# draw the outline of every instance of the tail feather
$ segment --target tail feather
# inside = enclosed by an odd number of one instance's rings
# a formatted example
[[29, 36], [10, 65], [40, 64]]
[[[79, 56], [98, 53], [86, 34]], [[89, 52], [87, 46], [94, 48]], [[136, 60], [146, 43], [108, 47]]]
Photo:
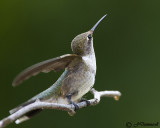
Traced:
[[[27, 113], [15, 121], [16, 125], [17, 124], [21, 123], [29, 119], [38, 113], [42, 111], [42, 109], [35, 109], [37, 110], [33, 110]], [[10, 109], [9, 113], [12, 114], [16, 112], [26, 106], [35, 102], [37, 100], [32, 100], [28, 101], [11, 110]]]
[[10, 114], [12, 114], [16, 112], [22, 108], [30, 104], [35, 102], [36, 100], [35, 98], [34, 100], [30, 100], [22, 104], [21, 104], [15, 108], [9, 111]]
[[27, 113], [26, 114], [15, 121], [16, 124], [19, 124], [25, 121], [29, 120], [29, 119], [37, 114], [43, 110], [41, 109], [37, 109], [32, 111], [31, 111]]
[[27, 119], [31, 119], [26, 116], [24, 116], [20, 118], [15, 121], [16, 124], [19, 124], [23, 122], [29, 120]]

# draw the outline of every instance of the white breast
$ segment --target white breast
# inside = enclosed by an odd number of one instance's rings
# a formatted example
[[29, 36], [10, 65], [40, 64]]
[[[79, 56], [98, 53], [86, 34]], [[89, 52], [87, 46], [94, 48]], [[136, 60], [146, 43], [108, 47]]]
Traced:
[[84, 62], [85, 62], [88, 67], [90, 67], [90, 68], [96, 75], [96, 59], [94, 54], [90, 55], [84, 56], [82, 58]]

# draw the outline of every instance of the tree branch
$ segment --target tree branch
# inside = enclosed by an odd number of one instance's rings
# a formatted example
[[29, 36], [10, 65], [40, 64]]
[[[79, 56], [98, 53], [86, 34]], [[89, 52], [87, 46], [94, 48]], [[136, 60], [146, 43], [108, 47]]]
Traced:
[[[0, 121], [0, 128], [3, 128], [16, 120], [25, 114], [33, 110], [38, 109], [55, 109], [60, 110], [67, 111], [70, 116], [73, 116], [76, 112], [74, 111], [75, 109], [74, 105], [70, 104], [66, 105], [68, 104], [62, 104], [52, 103], [42, 102], [38, 100], [37, 101], [29, 105], [24, 107], [18, 111], [7, 117]], [[91, 106], [98, 104], [100, 102], [100, 98], [103, 97], [112, 97], [116, 100], [118, 100], [121, 95], [122, 94], [118, 91], [99, 91], [101, 92], [96, 91], [93, 87], [90, 92], [94, 95], [94, 99], [88, 100], [89, 101]], [[78, 107], [81, 108], [87, 107], [87, 103], [85, 101], [77, 103]]]

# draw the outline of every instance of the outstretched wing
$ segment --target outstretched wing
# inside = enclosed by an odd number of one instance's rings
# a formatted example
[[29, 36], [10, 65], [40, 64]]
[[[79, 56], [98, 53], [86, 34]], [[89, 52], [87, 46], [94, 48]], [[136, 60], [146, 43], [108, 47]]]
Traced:
[[56, 72], [67, 67], [75, 58], [77, 58], [81, 57], [75, 54], [67, 54], [56, 58], [51, 59], [41, 62], [30, 67], [21, 72], [14, 80], [12, 84], [14, 86], [16, 86], [21, 83], [25, 80], [31, 77], [32, 76], [34, 76], [41, 72], [47, 73], [52, 70], [54, 70]]

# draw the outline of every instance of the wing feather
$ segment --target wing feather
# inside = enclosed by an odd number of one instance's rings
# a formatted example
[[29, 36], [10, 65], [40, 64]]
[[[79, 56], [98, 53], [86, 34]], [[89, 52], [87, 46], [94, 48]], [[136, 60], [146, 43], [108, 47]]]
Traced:
[[12, 84], [14, 86], [16, 86], [21, 83], [25, 80], [40, 73], [41, 72], [47, 73], [51, 71], [52, 70], [54, 70], [56, 72], [67, 67], [75, 58], [79, 58], [81, 57], [75, 54], [67, 54], [56, 58], [54, 58], [41, 62], [30, 67], [26, 69], [19, 74], [17, 76], [14, 80]]

